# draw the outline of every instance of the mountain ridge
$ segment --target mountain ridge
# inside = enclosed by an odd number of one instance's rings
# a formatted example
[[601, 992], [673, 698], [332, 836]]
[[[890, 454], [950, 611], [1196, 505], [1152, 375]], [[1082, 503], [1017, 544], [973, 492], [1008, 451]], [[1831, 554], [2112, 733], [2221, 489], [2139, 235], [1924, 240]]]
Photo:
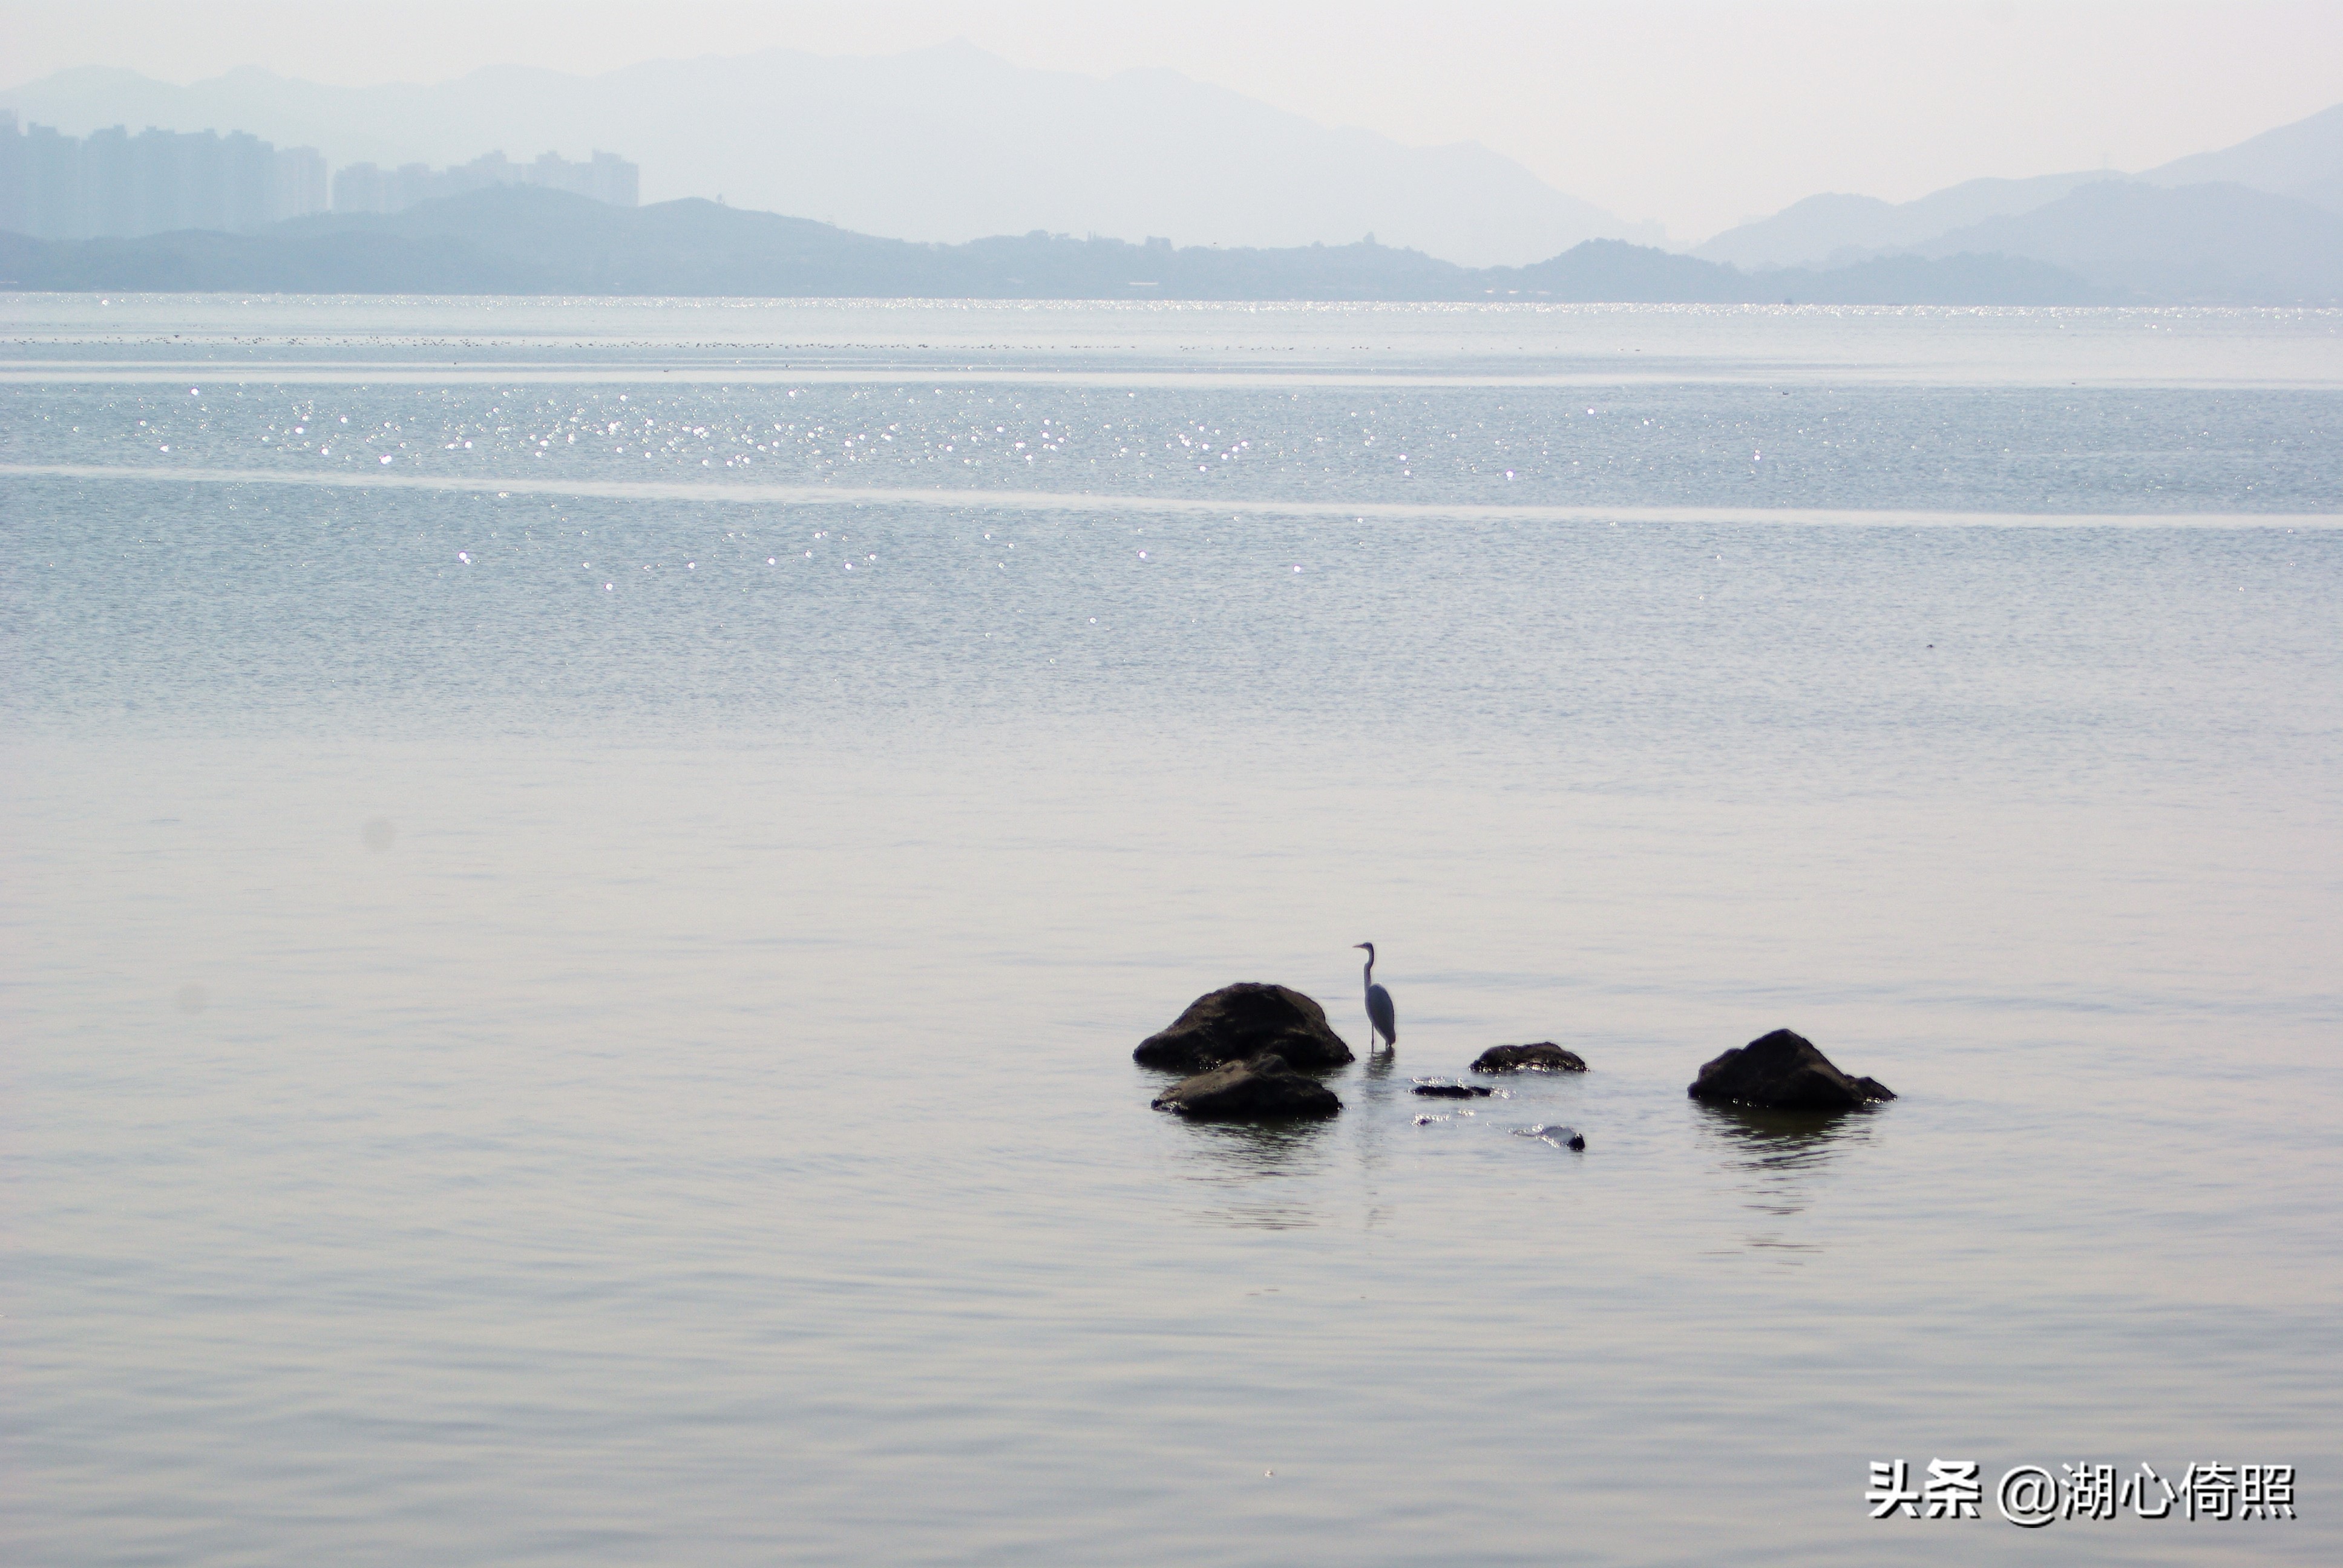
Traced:
[[1889, 249], [1923, 243], [1952, 229], [2047, 205], [2093, 179], [2120, 177], [2097, 171], [2010, 179], [1988, 176], [1960, 183], [1903, 204], [1854, 194], [1825, 193], [1805, 197], [1772, 216], [1745, 223], [1711, 238], [1689, 252], [1702, 258], [1745, 266], [1791, 266], [1861, 258]]
[[1809, 196], [1767, 216], [1747, 220], [1691, 248], [1694, 256], [1744, 266], [1841, 265], [1872, 255], [1928, 246], [1940, 237], [1998, 217], [2014, 217], [2048, 206], [2091, 183], [2112, 180], [2174, 188], [2200, 184], [2233, 184], [2343, 214], [2343, 103], [2228, 146], [2182, 157], [2133, 176], [2106, 169], [2009, 179], [1989, 177], [1966, 181], [1903, 203], [1836, 193]]
[[392, 215], [319, 215], [289, 220], [251, 236], [195, 231], [131, 239], [45, 241], [0, 235], [0, 285], [25, 289], [1133, 299], [1495, 300], [1633, 303], [2103, 304], [2125, 297], [2042, 263], [1978, 256], [1894, 258], [1837, 272], [1786, 270], [1756, 275], [1621, 240], [1591, 239], [1527, 267], [1466, 268], [1413, 249], [1370, 243], [1275, 248], [1185, 246], [1032, 232], [948, 245], [875, 237], [804, 218], [737, 208], [698, 198], [621, 209], [555, 190], [516, 185], [439, 199]]
[[[737, 197], [738, 207], [813, 214], [846, 230], [948, 244], [988, 244], [1004, 233], [1156, 235], [1263, 253], [1363, 235], [1470, 266], [1540, 267], [1592, 238], [1660, 239], [1555, 189], [1477, 142], [1411, 148], [1356, 127], [1323, 126], [1232, 90], [1151, 66], [1100, 77], [1019, 66], [963, 41], [890, 55], [823, 57], [789, 49], [646, 61], [592, 77], [506, 64], [444, 82], [337, 89], [245, 66], [182, 88], [112, 67], [77, 67], [0, 96], [72, 130], [114, 118], [190, 126], [235, 119], [233, 103], [258, 106], [234, 128], [394, 164], [422, 148], [422, 161], [458, 161], [497, 146], [517, 153], [611, 145], [641, 163], [647, 196], [684, 190]], [[2322, 210], [2343, 216], [2343, 104], [2240, 142], [2130, 176], [2106, 170], [1966, 181], [1907, 202], [1825, 193], [1713, 236], [1689, 254], [1752, 275], [1786, 267], [1851, 287], [1852, 269], [1887, 256], [2006, 255], [2074, 273], [2095, 296], [2297, 303], [2343, 296], [2343, 266], [2321, 261]], [[1963, 289], [2040, 291], [2046, 280], [1969, 266]], [[1940, 291], [1944, 276], [1885, 267], [1858, 275]], [[2247, 188], [2308, 210], [2237, 197], [2175, 195], [2215, 184]], [[1621, 284], [1641, 297], [1671, 274], [1642, 262]], [[1710, 277], [1682, 285], [1704, 295], [1773, 287]], [[181, 242], [182, 255], [222, 266], [227, 252]], [[2135, 187], [2124, 198], [2076, 199], [2101, 184]], [[1057, 276], [1094, 288], [1103, 282], [1078, 266]], [[2096, 237], [2077, 226], [2091, 220], [2117, 226]], [[1775, 279], [1794, 297], [1803, 280]]]
[[2105, 286], [2168, 302], [2328, 306], [2343, 300], [2343, 216], [2298, 200], [2228, 182], [2167, 186], [2127, 180], [2089, 182], [2044, 207], [1952, 231], [1912, 250], [1931, 257], [1981, 251], [2039, 260]]
[[2228, 147], [2185, 156], [2142, 173], [2140, 180], [2167, 186], [2226, 183], [2304, 201], [2343, 214], [2343, 103], [2301, 119], [2267, 131]]

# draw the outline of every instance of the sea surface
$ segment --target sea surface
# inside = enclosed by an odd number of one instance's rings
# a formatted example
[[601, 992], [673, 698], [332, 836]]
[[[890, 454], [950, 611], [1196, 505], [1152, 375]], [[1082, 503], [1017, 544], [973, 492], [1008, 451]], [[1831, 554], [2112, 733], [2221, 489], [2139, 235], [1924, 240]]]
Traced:
[[[2334, 1563], [2343, 1548], [2343, 312], [977, 304], [0, 295], [0, 1553], [28, 1564], [936, 1564]], [[1265, 1131], [1179, 1123], [1130, 1050], [1201, 992], [1243, 979], [1306, 990], [1361, 1050], [1331, 1124]], [[2012, 1466], [2142, 1466], [2177, 1484], [2194, 1465], [2293, 1466], [2296, 1518], [2004, 1521], [1995, 1497]], [[1824, 1123], [1704, 1108], [1684, 1092], [1701, 1062], [1780, 1025], [1896, 1091], [1893, 1103]], [[1982, 1518], [1873, 1520], [1873, 1464], [1975, 1462]], [[1463, 1103], [1412, 1095], [1493, 1044], [1548, 1039], [1592, 1064]], [[1358, 941], [1397, 1001], [1396, 1058], [1368, 1063]]]

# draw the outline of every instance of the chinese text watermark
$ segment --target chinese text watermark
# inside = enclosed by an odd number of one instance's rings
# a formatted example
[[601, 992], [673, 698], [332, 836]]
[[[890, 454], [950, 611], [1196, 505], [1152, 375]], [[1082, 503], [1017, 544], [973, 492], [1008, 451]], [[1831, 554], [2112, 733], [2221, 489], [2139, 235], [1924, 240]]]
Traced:
[[1873, 1518], [1972, 1519], [1983, 1517], [1988, 1501], [2006, 1521], [2024, 1528], [2042, 1528], [2058, 1520], [2114, 1520], [2127, 1513], [2143, 1520], [2234, 1521], [2296, 1519], [2293, 1464], [2191, 1463], [2177, 1480], [2168, 1479], [2143, 1461], [2136, 1473], [2120, 1473], [2112, 1463], [2019, 1464], [2005, 1472], [1989, 1492], [1977, 1462], [1932, 1459], [1916, 1477], [1908, 1461], [1871, 1461], [1869, 1488], [1864, 1495]]

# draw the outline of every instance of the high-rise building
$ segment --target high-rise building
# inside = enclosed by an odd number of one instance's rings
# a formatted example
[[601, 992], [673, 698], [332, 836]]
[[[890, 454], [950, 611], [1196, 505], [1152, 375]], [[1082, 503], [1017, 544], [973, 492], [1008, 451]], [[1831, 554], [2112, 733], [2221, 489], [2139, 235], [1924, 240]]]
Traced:
[[187, 229], [251, 232], [277, 220], [327, 211], [393, 213], [424, 201], [500, 185], [540, 185], [629, 208], [639, 204], [639, 171], [635, 163], [597, 149], [587, 162], [570, 162], [548, 151], [527, 165], [512, 163], [501, 151], [439, 170], [417, 162], [388, 170], [363, 162], [329, 172], [325, 156], [315, 147], [279, 148], [246, 132], [177, 133], [149, 127], [134, 136], [119, 125], [76, 139], [43, 125], [19, 126], [13, 111], [0, 110], [0, 229], [55, 239], [136, 236]]
[[22, 233], [30, 231], [23, 220], [25, 215], [25, 176], [22, 136], [19, 133], [14, 111], [0, 109], [0, 230]]
[[567, 191], [613, 205], [630, 207], [639, 205], [639, 170], [636, 165], [613, 154], [596, 150], [588, 162], [570, 162], [549, 151], [526, 165], [514, 164], [502, 151], [489, 153], [468, 164], [434, 170], [418, 163], [387, 171], [369, 162], [346, 166], [333, 176], [333, 208], [337, 212], [397, 212], [423, 201], [503, 185], [531, 185]]
[[137, 146], [121, 126], [95, 132], [82, 142], [80, 176], [84, 196], [84, 232], [92, 235], [134, 235], [148, 231], [143, 222], [137, 170]]
[[148, 127], [134, 138], [119, 125], [77, 139], [40, 125], [19, 127], [12, 112], [0, 111], [0, 229], [55, 239], [135, 236], [190, 228], [248, 232], [282, 218], [325, 209], [327, 165], [315, 147], [280, 149], [246, 133], [176, 133]]
[[29, 232], [47, 236], [76, 236], [84, 231], [84, 206], [79, 177], [79, 142], [59, 135], [53, 127], [30, 125], [23, 137], [24, 212]]
[[343, 166], [333, 174], [331, 183], [331, 206], [334, 212], [377, 213], [388, 210], [386, 173], [372, 162]]
[[275, 156], [274, 183], [276, 215], [281, 219], [327, 211], [331, 204], [327, 163], [317, 147], [277, 148]]
[[639, 205], [639, 170], [637, 165], [616, 155], [597, 149], [591, 155], [590, 187], [586, 194], [611, 205], [632, 208]]

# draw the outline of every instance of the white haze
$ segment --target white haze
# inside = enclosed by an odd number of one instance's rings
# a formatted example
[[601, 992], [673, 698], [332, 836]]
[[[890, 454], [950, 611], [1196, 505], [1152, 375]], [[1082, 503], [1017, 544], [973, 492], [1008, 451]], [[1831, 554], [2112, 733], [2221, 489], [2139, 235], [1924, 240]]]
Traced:
[[[18, 85], [76, 65], [117, 65], [182, 84], [247, 65], [329, 84], [436, 83], [504, 62], [591, 75], [647, 60], [739, 55], [779, 46], [830, 55], [891, 55], [961, 37], [1017, 65], [1101, 76], [1155, 66], [1242, 93], [1328, 127], [1360, 127], [1420, 148], [1476, 141], [1548, 185], [1631, 220], [1658, 220], [1685, 243], [1823, 190], [1905, 201], [1977, 176], [2019, 177], [2101, 167], [2140, 170], [2242, 139], [2330, 106], [2343, 90], [2343, 8], [2328, 4], [1785, 5], [1763, 1], [1646, 5], [1244, 5], [1199, 0], [1178, 10], [1073, 4], [415, 4], [346, 15], [292, 3], [198, 6], [97, 1], [75, 6], [5, 5], [6, 81]], [[749, 144], [730, 151], [776, 163], [803, 156], [799, 148]]]
[[330, 88], [245, 70], [186, 87], [75, 72], [15, 94], [13, 107], [75, 131], [123, 121], [186, 130], [233, 123], [282, 145], [317, 145], [334, 161], [460, 163], [492, 146], [526, 157], [541, 148], [618, 150], [641, 166], [643, 200], [721, 196], [731, 205], [816, 218], [864, 233], [942, 244], [1029, 230], [1170, 237], [1183, 245], [1288, 246], [1376, 237], [1469, 265], [1525, 265], [1599, 236], [1659, 241], [1657, 226], [1628, 224], [1544, 184], [1520, 165], [1476, 146], [1413, 149], [1363, 130], [1336, 130], [1163, 69], [1105, 78], [1021, 68], [963, 43], [880, 58], [835, 58], [787, 50], [649, 63], [588, 78], [518, 66], [492, 67], [442, 85]]

